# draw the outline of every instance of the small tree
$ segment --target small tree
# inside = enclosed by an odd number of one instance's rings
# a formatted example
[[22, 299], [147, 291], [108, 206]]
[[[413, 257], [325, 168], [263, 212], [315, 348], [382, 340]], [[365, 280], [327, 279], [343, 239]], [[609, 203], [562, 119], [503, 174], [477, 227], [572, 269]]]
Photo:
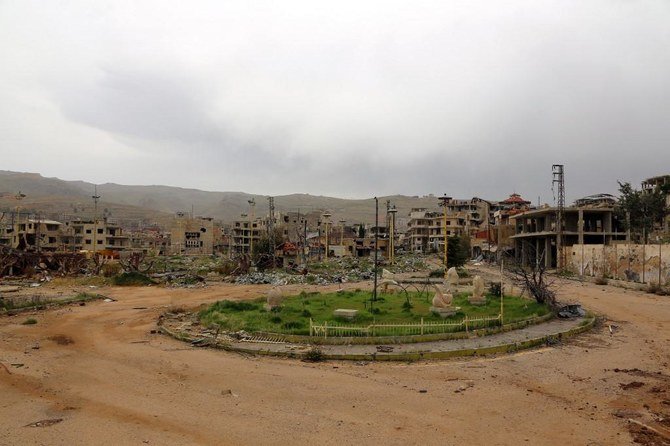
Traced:
[[283, 232], [280, 228], [274, 228], [274, 239], [275, 245], [271, 246], [270, 236], [267, 233], [261, 236], [260, 240], [254, 243], [252, 255], [252, 263], [262, 270], [265, 269], [274, 267], [273, 262], [275, 250], [284, 243]]
[[452, 236], [448, 238], [447, 252], [448, 256], [447, 263], [448, 261], [448, 268], [455, 267], [461, 267], [470, 259], [470, 240], [465, 234], [460, 236]]
[[145, 274], [149, 272], [153, 266], [153, 261], [145, 263], [146, 256], [145, 252], [136, 251], [130, 253], [122, 259], [119, 259], [119, 262], [125, 272], [130, 273], [136, 272], [140, 273]]
[[362, 222], [359, 226], [358, 231], [358, 238], [364, 238], [365, 236], [366, 230], [365, 232], [365, 227], [363, 223]]
[[665, 195], [662, 189], [658, 188], [648, 191], [635, 190], [630, 183], [623, 183], [619, 182], [619, 188], [620, 196], [618, 201], [617, 214], [618, 218], [624, 222], [624, 226], [629, 230], [638, 241], [644, 239], [644, 243], [648, 242], [649, 233], [653, 230], [655, 225], [662, 223], [663, 219], [668, 213], [665, 202]]
[[547, 304], [552, 310], [556, 309], [558, 305], [556, 297], [556, 287], [554, 281], [549, 278], [546, 271], [545, 261], [546, 251], [542, 250], [538, 252], [533, 244], [526, 244], [526, 248], [530, 258], [535, 260], [528, 265], [524, 265], [520, 262], [513, 259], [506, 259], [504, 264], [507, 266], [506, 271], [506, 275], [513, 283], [524, 291], [527, 291], [539, 304]]

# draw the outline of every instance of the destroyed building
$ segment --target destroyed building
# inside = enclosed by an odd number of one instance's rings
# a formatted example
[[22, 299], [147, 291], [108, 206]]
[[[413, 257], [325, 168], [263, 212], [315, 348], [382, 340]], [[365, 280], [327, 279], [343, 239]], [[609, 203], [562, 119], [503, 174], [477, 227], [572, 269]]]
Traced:
[[178, 213], [172, 222], [170, 232], [170, 246], [169, 250], [171, 254], [198, 255], [212, 255], [214, 247], [214, 223], [212, 218], [208, 217], [193, 217], [184, 213]]
[[[618, 220], [613, 206], [600, 205], [594, 206], [585, 205], [580, 207], [572, 206], [564, 209], [564, 224], [560, 232], [557, 223], [557, 207], [545, 207], [527, 211], [508, 217], [514, 222], [515, 234], [511, 238], [515, 245], [515, 257], [522, 265], [532, 265], [542, 260], [547, 268], [554, 268], [558, 266], [557, 256], [561, 254], [557, 252], [557, 246], [564, 246], [562, 255], [566, 256], [573, 244], [609, 244], [616, 240], [626, 240], [626, 232], [622, 221]], [[558, 241], [562, 233], [562, 244]]]

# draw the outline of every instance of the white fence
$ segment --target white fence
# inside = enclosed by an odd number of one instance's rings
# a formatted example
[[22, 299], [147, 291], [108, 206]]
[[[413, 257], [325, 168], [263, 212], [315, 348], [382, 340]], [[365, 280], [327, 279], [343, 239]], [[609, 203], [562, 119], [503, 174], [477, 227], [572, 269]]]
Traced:
[[310, 336], [317, 336], [327, 338], [328, 336], [345, 337], [370, 336], [405, 336], [446, 333], [463, 331], [467, 332], [471, 330], [501, 325], [501, 314], [496, 315], [498, 316], [473, 318], [466, 316], [460, 321], [426, 321], [422, 318], [420, 322], [412, 323], [375, 323], [364, 325], [353, 325], [345, 323], [332, 322], [315, 323], [310, 318]]

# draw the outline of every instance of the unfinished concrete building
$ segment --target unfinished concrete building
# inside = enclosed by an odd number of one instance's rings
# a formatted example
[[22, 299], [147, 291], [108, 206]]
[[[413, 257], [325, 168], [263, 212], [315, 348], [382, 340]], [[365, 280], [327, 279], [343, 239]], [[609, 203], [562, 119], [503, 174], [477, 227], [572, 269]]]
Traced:
[[231, 229], [231, 235], [230, 242], [232, 243], [230, 249], [232, 254], [250, 254], [252, 249], [253, 244], [258, 243], [263, 235], [267, 232], [267, 222], [259, 218], [252, 221], [248, 220], [238, 220], [233, 222]]
[[170, 250], [170, 254], [196, 255], [212, 255], [214, 247], [214, 223], [212, 218], [206, 217], [193, 217], [184, 213], [178, 213], [172, 223], [170, 233]]
[[[555, 268], [557, 264], [557, 258], [559, 254], [556, 249], [559, 233], [557, 223], [557, 207], [545, 207], [539, 209], [531, 210], [509, 217], [515, 226], [515, 235], [511, 237], [515, 244], [515, 258], [524, 265], [531, 265], [542, 260], [547, 268]], [[563, 255], [567, 255], [572, 245], [577, 244], [609, 244], [616, 240], [626, 240], [626, 234], [622, 223], [616, 217], [613, 207], [584, 206], [564, 208], [563, 243], [564, 248]]]

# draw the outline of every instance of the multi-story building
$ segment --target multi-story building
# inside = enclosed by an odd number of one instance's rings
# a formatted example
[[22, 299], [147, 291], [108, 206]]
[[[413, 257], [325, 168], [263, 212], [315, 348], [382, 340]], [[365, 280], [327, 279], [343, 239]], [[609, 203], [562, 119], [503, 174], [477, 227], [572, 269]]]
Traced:
[[258, 218], [253, 221], [247, 220], [238, 220], [233, 222], [231, 229], [231, 248], [232, 254], [250, 254], [254, 243], [259, 242], [263, 234], [267, 232], [267, 222], [262, 219]]
[[28, 218], [24, 221], [18, 219], [12, 224], [6, 227], [1, 240], [10, 247], [14, 249], [33, 251], [59, 251], [62, 247], [61, 237], [63, 223], [52, 220]]
[[197, 255], [209, 255], [213, 254], [214, 246], [214, 223], [212, 218], [206, 217], [193, 217], [184, 213], [177, 213], [171, 225], [170, 236], [170, 246], [168, 251], [172, 254]]
[[124, 232], [120, 225], [108, 219], [96, 220], [73, 220], [65, 223], [61, 237], [63, 250], [74, 251], [103, 252], [117, 253], [130, 247], [130, 238], [124, 234]]
[[468, 214], [463, 212], [457, 212], [453, 214], [447, 213], [446, 220], [446, 229], [444, 225], [445, 218], [443, 213], [438, 211], [430, 211], [424, 208], [413, 208], [410, 213], [410, 218], [407, 224], [408, 228], [405, 234], [405, 241], [408, 249], [412, 252], [420, 252], [424, 253], [432, 251], [440, 251], [444, 249], [444, 242], [445, 234], [448, 237], [461, 235], [467, 233], [469, 228], [468, 221]]
[[618, 220], [612, 206], [593, 206], [569, 207], [564, 209], [564, 222], [562, 230], [562, 243], [559, 243], [560, 232], [557, 223], [557, 208], [548, 206], [540, 209], [529, 210], [509, 217], [515, 224], [515, 234], [511, 238], [515, 244], [515, 256], [522, 265], [531, 265], [542, 260], [547, 268], [552, 268], [558, 265], [557, 256], [562, 255], [556, 250], [561, 244], [564, 248], [563, 255], [568, 252], [570, 247], [575, 244], [602, 244], [607, 245], [616, 240], [626, 240], [626, 233], [622, 222]]

